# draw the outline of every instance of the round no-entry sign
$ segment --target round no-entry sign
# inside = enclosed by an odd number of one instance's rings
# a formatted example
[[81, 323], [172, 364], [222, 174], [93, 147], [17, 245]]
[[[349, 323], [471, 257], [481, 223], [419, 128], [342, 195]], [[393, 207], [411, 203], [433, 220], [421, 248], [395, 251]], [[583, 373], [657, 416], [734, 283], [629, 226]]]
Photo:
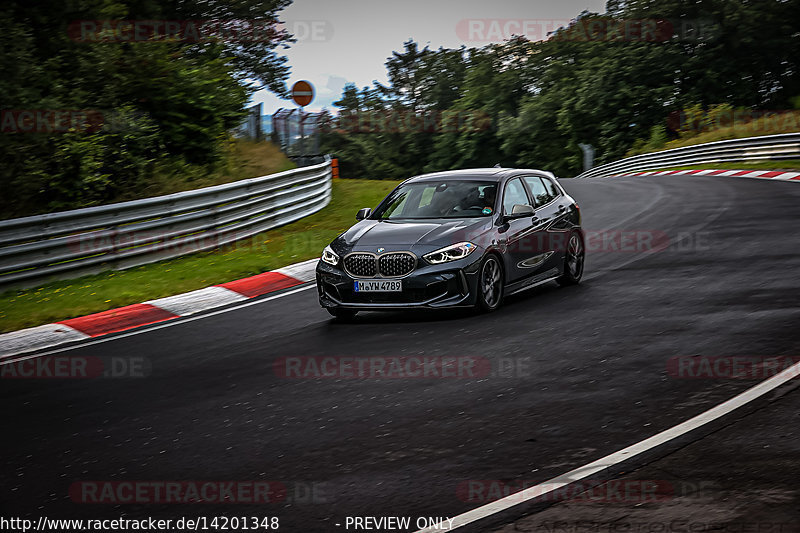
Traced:
[[294, 83], [291, 93], [293, 101], [298, 105], [302, 107], [308, 105], [314, 99], [314, 89], [310, 82], [303, 80]]

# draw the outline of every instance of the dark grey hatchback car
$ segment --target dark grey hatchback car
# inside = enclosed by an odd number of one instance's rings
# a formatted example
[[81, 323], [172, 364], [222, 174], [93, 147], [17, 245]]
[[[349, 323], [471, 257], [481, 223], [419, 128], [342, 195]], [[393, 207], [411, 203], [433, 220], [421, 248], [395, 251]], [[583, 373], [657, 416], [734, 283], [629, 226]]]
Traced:
[[472, 307], [484, 311], [496, 310], [507, 295], [553, 281], [563, 285], [577, 284], [582, 277], [585, 251], [579, 207], [550, 173], [538, 170], [490, 168], [441, 172], [413, 177], [401, 183], [373, 210], [362, 208], [355, 218], [359, 221], [325, 248], [316, 270], [320, 304], [337, 318], [351, 318], [360, 310], [461, 307]]

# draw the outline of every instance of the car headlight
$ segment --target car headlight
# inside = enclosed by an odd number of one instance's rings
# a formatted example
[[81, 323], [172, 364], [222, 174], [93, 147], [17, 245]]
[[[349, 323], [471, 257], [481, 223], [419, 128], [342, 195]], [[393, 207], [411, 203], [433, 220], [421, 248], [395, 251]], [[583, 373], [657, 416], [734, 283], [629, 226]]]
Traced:
[[321, 258], [321, 260], [328, 264], [335, 266], [339, 263], [339, 257], [331, 248], [329, 244], [323, 251]]
[[432, 252], [423, 256], [425, 260], [432, 264], [440, 264], [465, 258], [474, 251], [477, 247], [476, 245], [470, 242], [461, 242]]

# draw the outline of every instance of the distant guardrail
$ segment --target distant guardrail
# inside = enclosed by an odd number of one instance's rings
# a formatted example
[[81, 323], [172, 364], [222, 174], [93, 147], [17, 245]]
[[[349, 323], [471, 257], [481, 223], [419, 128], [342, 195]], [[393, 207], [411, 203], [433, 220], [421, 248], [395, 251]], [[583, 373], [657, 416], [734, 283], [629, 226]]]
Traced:
[[678, 148], [634, 156], [592, 168], [575, 177], [586, 178], [605, 176], [626, 172], [660, 169], [697, 164], [790, 159], [800, 159], [800, 133], [781, 134], [720, 141]]
[[82, 209], [0, 221], [0, 289], [37, 285], [52, 278], [67, 278], [109, 270], [119, 270], [200, 251], [214, 249], [297, 220], [320, 210], [331, 201], [331, 160], [326, 156], [324, 162], [275, 174], [163, 196]]

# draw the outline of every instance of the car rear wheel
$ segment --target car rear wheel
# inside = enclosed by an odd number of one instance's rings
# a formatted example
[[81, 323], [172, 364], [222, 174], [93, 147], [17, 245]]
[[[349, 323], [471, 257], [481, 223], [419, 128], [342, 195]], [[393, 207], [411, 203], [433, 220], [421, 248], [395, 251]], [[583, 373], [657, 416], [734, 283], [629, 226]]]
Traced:
[[484, 312], [490, 312], [500, 307], [503, 299], [504, 281], [504, 277], [502, 268], [498, 259], [495, 255], [488, 255], [484, 260], [481, 266], [478, 284], [478, 295], [476, 305], [477, 309]]
[[344, 322], [348, 322], [353, 320], [358, 312], [358, 311], [347, 309], [325, 308], [329, 313], [338, 320]]
[[578, 232], [573, 232], [570, 236], [567, 246], [565, 257], [564, 274], [556, 280], [561, 286], [576, 285], [580, 282], [583, 273], [585, 256], [585, 250], [582, 237]]

